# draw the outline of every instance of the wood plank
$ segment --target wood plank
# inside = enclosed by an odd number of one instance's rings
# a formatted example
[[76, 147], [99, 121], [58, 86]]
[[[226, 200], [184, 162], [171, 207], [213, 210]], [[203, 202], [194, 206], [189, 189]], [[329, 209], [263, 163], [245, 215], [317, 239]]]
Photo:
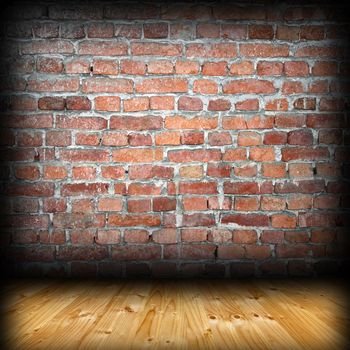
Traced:
[[237, 349], [344, 349], [350, 346], [348, 335], [349, 325], [347, 292], [341, 281], [331, 280], [318, 281], [296, 280], [263, 280], [241, 281], [224, 280], [132, 281], [128, 280], [108, 281], [73, 281], [65, 282], [49, 280], [16, 280], [9, 282], [2, 292], [0, 312], [6, 326], [6, 333], [3, 339], [7, 348], [12, 349], [153, 349], [157, 350], [170, 349], [192, 350]]

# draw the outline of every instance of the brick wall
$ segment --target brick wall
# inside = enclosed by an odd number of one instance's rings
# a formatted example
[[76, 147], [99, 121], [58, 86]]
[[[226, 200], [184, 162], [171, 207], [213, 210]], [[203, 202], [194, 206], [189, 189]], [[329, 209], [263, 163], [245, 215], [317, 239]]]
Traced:
[[208, 276], [217, 277], [332, 274], [342, 270], [347, 257], [348, 234], [346, 208], [349, 204], [348, 161], [347, 103], [349, 63], [346, 42], [348, 32], [347, 9], [324, 2], [255, 2], [237, 4], [219, 3], [128, 3], [68, 4], [49, 2], [16, 4], [6, 9], [1, 28], [1, 129], [2, 157], [5, 161], [1, 168], [2, 212], [1, 244], [9, 273], [28, 276]]

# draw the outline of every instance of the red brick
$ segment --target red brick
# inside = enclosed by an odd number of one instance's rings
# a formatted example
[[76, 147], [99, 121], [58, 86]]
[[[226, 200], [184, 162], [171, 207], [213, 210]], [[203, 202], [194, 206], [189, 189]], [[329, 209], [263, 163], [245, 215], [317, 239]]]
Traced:
[[148, 99], [150, 99], [150, 109], [153, 110], [173, 110], [175, 102], [174, 101], [174, 97], [172, 96], [152, 96]]
[[313, 143], [313, 135], [311, 131], [312, 130], [295, 130], [297, 131], [292, 131], [288, 133], [288, 143], [294, 145], [312, 145]]
[[277, 39], [291, 41], [295, 41], [299, 39], [300, 27], [300, 26], [280, 25], [277, 26], [276, 37]]
[[[181, 144], [192, 145], [196, 145], [203, 144], [204, 142], [204, 133], [202, 132], [183, 132], [181, 135]], [[193, 121], [195, 121], [194, 119]]]
[[273, 148], [271, 147], [252, 147], [251, 149], [250, 147], [249, 158], [250, 159], [254, 161], [260, 161], [258, 162], [265, 161], [274, 161], [275, 159], [275, 152]]
[[96, 93], [100, 92], [113, 93], [133, 93], [133, 84], [132, 80], [128, 79], [100, 77], [96, 78], [97, 77], [88, 78], [83, 80], [82, 91], [84, 93]]
[[319, 62], [315, 62], [312, 68], [312, 74], [315, 76], [336, 76], [338, 71], [338, 64], [337, 62], [327, 61], [317, 61]]
[[69, 110], [90, 110], [91, 108], [91, 104], [90, 100], [86, 97], [78, 96], [71, 96], [66, 98], [66, 109]]
[[38, 99], [38, 108], [42, 110], [63, 110], [65, 107], [65, 99], [61, 97], [43, 97]]
[[150, 61], [147, 66], [147, 70], [149, 74], [173, 74], [174, 67], [172, 62], [168, 60], [157, 60], [155, 61]]
[[257, 239], [257, 235], [255, 230], [234, 230], [233, 233], [233, 241], [234, 243], [245, 244], [251, 244], [256, 243]]
[[61, 187], [61, 195], [64, 196], [78, 196], [84, 194], [91, 195], [104, 194], [108, 193], [108, 190], [109, 184], [105, 183], [76, 183], [74, 184], [63, 184]]
[[259, 202], [257, 198], [258, 197], [240, 197], [236, 196], [234, 200], [234, 209], [237, 211], [255, 211], [259, 209]]
[[196, 37], [199, 38], [219, 38], [220, 36], [220, 25], [215, 23], [199, 23], [198, 25], [197, 23], [196, 33]]
[[246, 39], [247, 33], [247, 27], [246, 25], [234, 24], [222, 24], [221, 27], [221, 34], [222, 38], [233, 39]]
[[282, 84], [282, 93], [283, 95], [287, 95], [296, 94], [304, 92], [304, 88], [302, 82], [298, 81], [284, 81]]
[[271, 111], [287, 111], [289, 106], [288, 105], [288, 100], [283, 98], [284, 99], [275, 99], [267, 101], [265, 105], [265, 109]]
[[89, 25], [87, 29], [87, 34], [89, 38], [112, 38], [114, 34], [114, 27], [112, 23], [107, 23], [96, 22], [89, 24]]
[[181, 230], [181, 241], [188, 242], [202, 242], [207, 240], [207, 231], [206, 229], [194, 228], [184, 228], [182, 229]]
[[136, 183], [134, 182], [128, 185], [128, 194], [131, 195], [160, 195], [162, 190], [161, 186], [151, 183], [147, 184], [141, 183]]
[[240, 61], [242, 62], [234, 63], [232, 64], [230, 68], [230, 75], [250, 75], [254, 73], [254, 66], [252, 62], [248, 61]]
[[112, 158], [114, 162], [123, 162], [134, 163], [151, 162], [160, 161], [163, 157], [162, 150], [158, 149], [151, 149], [147, 148], [143, 149], [137, 149], [123, 148], [121, 149], [112, 151]]
[[316, 99], [314, 98], [299, 98], [295, 100], [293, 104], [294, 108], [298, 110], [315, 110], [316, 108]]
[[128, 47], [126, 43], [115, 41], [83, 41], [79, 43], [78, 52], [81, 55], [88, 55], [109, 56], [122, 56], [127, 55]]
[[223, 99], [217, 99], [215, 100], [210, 100], [208, 106], [208, 110], [211, 111], [225, 111], [230, 110], [231, 106], [231, 102], [229, 100]]
[[99, 96], [94, 99], [95, 108], [96, 110], [105, 111], [120, 111], [120, 97], [112, 96]]
[[94, 60], [93, 65], [93, 74], [104, 75], [117, 75], [119, 71], [118, 64], [118, 62], [113, 60]]
[[271, 257], [271, 251], [270, 246], [266, 245], [248, 245], [245, 247], [246, 251], [246, 257], [247, 259], [262, 260], [266, 259], [270, 257]]
[[262, 196], [261, 199], [261, 209], [264, 210], [271, 211], [275, 211], [284, 210], [286, 206], [286, 201], [284, 197], [276, 196]]
[[313, 57], [338, 57], [342, 56], [344, 52], [342, 47], [331, 45], [333, 46], [329, 46], [323, 45], [325, 46], [312, 46], [302, 47], [298, 48], [295, 55], [298, 57], [308, 57], [306, 56]]
[[206, 227], [214, 226], [215, 224], [215, 220], [213, 215], [211, 214], [207, 214], [198, 213], [194, 214], [187, 214], [183, 215], [182, 224], [182, 226], [189, 227], [203, 226]]
[[262, 243], [269, 243], [274, 244], [279, 243], [283, 243], [284, 239], [284, 231], [266, 230], [264, 230], [261, 234], [260, 239]]
[[253, 177], [257, 175], [257, 167], [254, 163], [254, 165], [246, 164], [248, 165], [235, 166], [234, 168], [234, 172], [235, 176], [242, 177]]
[[203, 169], [202, 165], [194, 165], [192, 166], [182, 166], [179, 171], [180, 177], [185, 178], [202, 178], [203, 176]]
[[184, 197], [183, 200], [183, 209], [186, 211], [198, 211], [207, 210], [208, 208], [208, 202], [207, 198], [203, 197]]
[[64, 161], [73, 162], [105, 162], [109, 161], [109, 153], [108, 151], [100, 150], [69, 149], [65, 149], [60, 151], [60, 159]]
[[137, 93], [166, 93], [187, 92], [188, 88], [188, 84], [186, 79], [176, 78], [149, 78], [142, 81], [143, 82], [136, 83], [136, 89], [135, 87]]
[[324, 26], [316, 25], [304, 25], [306, 26], [301, 26], [300, 37], [301, 39], [312, 40], [320, 40], [324, 39], [324, 33], [325, 35]]
[[51, 130], [53, 131], [48, 131], [46, 134], [46, 145], [49, 146], [67, 146], [71, 145], [71, 132], [67, 131]]
[[267, 215], [261, 214], [224, 214], [221, 219], [221, 222], [224, 224], [234, 223], [241, 226], [255, 226], [260, 227], [260, 226], [264, 227], [269, 225], [269, 220]]
[[281, 244], [276, 247], [276, 254], [278, 258], [303, 258], [307, 257], [309, 251], [309, 247], [305, 244], [303, 244], [287, 245]]
[[[53, 216], [53, 226], [57, 228], [73, 229], [80, 228], [95, 228], [102, 227], [104, 224], [105, 218], [103, 214], [99, 214], [71, 213], [55, 213]], [[84, 253], [89, 255], [86, 252]], [[87, 258], [88, 260], [88, 255]]]
[[313, 204], [314, 208], [323, 209], [335, 209], [339, 207], [340, 202], [340, 198], [338, 195], [332, 194], [322, 194], [315, 197], [314, 200]]
[[126, 116], [128, 117], [120, 116], [112, 116], [110, 120], [110, 129], [131, 130], [140, 131], [147, 130], [152, 130], [161, 129], [163, 121], [161, 116], [140, 116], [136, 117]]
[[195, 80], [193, 84], [193, 92], [197, 93], [206, 94], [216, 94], [218, 91], [218, 86], [216, 82], [206, 79], [198, 79], [200, 80]]
[[49, 73], [61, 73], [63, 70], [63, 64], [62, 59], [56, 58], [55, 58], [42, 57], [38, 59], [37, 64], [37, 70], [38, 72]]
[[316, 148], [302, 147], [294, 147], [292, 148], [283, 148], [282, 151], [282, 161], [301, 160], [311, 160], [326, 159], [329, 157], [329, 153], [327, 148], [321, 147]]
[[288, 209], [294, 210], [301, 209], [310, 209], [312, 206], [312, 196], [308, 195], [305, 195], [298, 194], [294, 195], [290, 195], [287, 200], [287, 203]]
[[76, 145], [83, 145], [98, 146], [100, 143], [100, 138], [98, 133], [77, 133], [75, 138], [77, 139], [75, 141]]
[[274, 30], [272, 26], [270, 25], [249, 25], [249, 28], [248, 35], [250, 39], [273, 39], [274, 35]]
[[241, 259], [245, 256], [245, 251], [243, 247], [238, 245], [220, 245], [222, 246], [218, 246], [217, 255], [218, 258], [223, 260], [227, 259], [231, 260], [232, 259]]
[[191, 260], [198, 259], [214, 259], [214, 253], [216, 248], [215, 245], [210, 244], [197, 244], [199, 243], [195, 244], [183, 245], [181, 248], [181, 258], [185, 260], [187, 259]]
[[176, 243], [177, 241], [176, 233], [176, 229], [170, 228], [165, 228], [155, 231], [152, 232], [152, 241], [157, 243], [166, 244]]
[[267, 94], [275, 92], [276, 90], [272, 82], [266, 80], [247, 79], [243, 80], [236, 80], [233, 82], [224, 83], [223, 88], [223, 93], [226, 94], [249, 93], [254, 94]]
[[[131, 215], [119, 214], [111, 214], [109, 217], [109, 225], [114, 226], [132, 227], [135, 226], [149, 226], [151, 227], [160, 225], [160, 216], [155, 214], [135, 214]], [[140, 259], [140, 255], [136, 258]]]
[[128, 212], [146, 212], [151, 211], [151, 200], [149, 199], [134, 199], [130, 198], [127, 202]]
[[191, 44], [186, 44], [186, 57], [200, 57], [221, 58], [235, 58], [237, 55], [237, 49], [236, 44], [228, 43], [218, 43], [208, 44], [195, 43]]
[[89, 73], [90, 71], [90, 64], [87, 60], [79, 58], [74, 58], [66, 62], [65, 67], [65, 69], [66, 73], [73, 74]]
[[153, 39], [167, 38], [168, 34], [168, 24], [166, 23], [148, 23], [150, 24], [145, 24], [143, 25], [144, 37], [147, 38], [155, 38]]
[[176, 74], [186, 75], [188, 74], [189, 75], [198, 74], [199, 72], [200, 67], [198, 62], [196, 61], [187, 60], [185, 61], [176, 61], [175, 70]]
[[209, 163], [207, 169], [207, 175], [213, 177], [220, 177], [218, 178], [225, 177], [230, 177], [230, 171], [231, 167], [229, 165], [223, 164], [217, 163], [219, 164], [213, 163]]
[[174, 131], [169, 131], [167, 132], [163, 132], [156, 135], [155, 140], [156, 145], [179, 145], [180, 143], [180, 132]]
[[139, 75], [144, 75], [146, 72], [146, 65], [143, 61], [129, 60], [122, 60], [121, 63], [121, 69], [120, 69], [122, 74]]
[[290, 178], [291, 177], [308, 177], [313, 176], [313, 171], [312, 164], [304, 163], [292, 163], [288, 165], [288, 170]]
[[231, 149], [226, 149], [225, 153], [223, 154], [222, 159], [225, 161], [243, 161], [247, 159], [246, 149], [242, 148], [235, 148]]
[[311, 232], [311, 242], [314, 243], [331, 243], [335, 240], [336, 236], [336, 232], [331, 229], [313, 229]]
[[287, 133], [284, 132], [272, 131], [264, 134], [264, 144], [270, 145], [274, 145], [285, 144], [287, 141]]
[[81, 129], [98, 130], [105, 129], [107, 125], [107, 121], [103, 118], [97, 117], [68, 117], [60, 115], [56, 117], [56, 126], [57, 128], [68, 129]]
[[17, 166], [15, 169], [15, 175], [17, 179], [28, 180], [37, 180], [40, 176], [40, 169], [36, 166]]
[[242, 56], [253, 57], [285, 57], [289, 56], [289, 46], [287, 45], [283, 45], [261, 44], [240, 44], [240, 52]]
[[218, 132], [214, 133], [210, 133], [208, 136], [208, 140], [210, 145], [215, 146], [219, 146], [228, 145], [232, 144], [232, 139], [230, 133], [226, 132]]
[[284, 63], [284, 69], [286, 76], [290, 77], [301, 76], [307, 76], [309, 73], [309, 67], [307, 62], [299, 61], [289, 61]]
[[266, 177], [277, 178], [282, 178], [286, 177], [286, 167], [284, 163], [263, 163], [262, 166], [262, 175]]
[[135, 56], [158, 56], [162, 57], [167, 56], [181, 56], [182, 46], [179, 44], [164, 43], [144, 42], [140, 43], [131, 43], [131, 54]]
[[292, 243], [304, 243], [309, 241], [309, 236], [307, 231], [286, 231], [285, 234], [285, 240]]
[[225, 76], [227, 72], [227, 62], [225, 61], [221, 61], [219, 62], [204, 62], [204, 64], [202, 66], [202, 73], [203, 75], [216, 76]]
[[120, 243], [121, 239], [120, 236], [120, 231], [118, 230], [108, 229], [110, 230], [99, 230], [97, 231], [96, 242], [99, 244], [116, 244]]
[[275, 214], [271, 216], [271, 221], [272, 227], [277, 228], [295, 228], [297, 223], [297, 219], [295, 216], [286, 214]]
[[212, 229], [209, 234], [208, 237], [208, 241], [214, 242], [217, 243], [232, 243], [232, 239], [233, 235], [232, 231], [227, 229]]
[[116, 37], [134, 39], [139, 39], [141, 38], [142, 30], [141, 25], [137, 24], [115, 24], [114, 29], [114, 34]]
[[168, 158], [170, 162], [181, 162], [179, 163], [186, 162], [199, 161], [203, 162], [210, 161], [216, 161], [221, 160], [221, 154], [220, 150], [203, 150], [200, 149], [196, 150], [177, 150], [179, 151], [172, 150], [168, 152]]
[[85, 37], [84, 28], [84, 26], [79, 23], [75, 24], [74, 22], [64, 22], [62, 23], [61, 24], [61, 37], [67, 39], [80, 39]]
[[96, 178], [96, 168], [92, 167], [89, 167], [83, 166], [81, 167], [73, 167], [72, 172], [73, 178], [78, 179], [85, 179], [90, 180]]
[[101, 173], [102, 177], [109, 179], [117, 179], [124, 178], [125, 171], [124, 171], [123, 167], [119, 166], [102, 166], [101, 169]]
[[153, 199], [153, 210], [157, 212], [158, 211], [169, 211], [176, 210], [176, 199], [174, 198], [161, 197], [157, 197]]
[[259, 100], [257, 99], [248, 99], [246, 100], [237, 102], [234, 107], [238, 110], [249, 111], [255, 111], [259, 109]]
[[124, 238], [125, 242], [130, 243], [148, 243], [149, 241], [149, 234], [147, 230], [138, 229], [134, 229], [132, 230], [125, 230], [124, 234]]
[[180, 182], [179, 187], [179, 193], [182, 194], [213, 194], [217, 193], [217, 184], [214, 182]]
[[128, 137], [128, 141], [130, 146], [151, 146], [152, 144], [152, 139], [151, 135], [147, 134], [148, 135], [140, 134], [129, 134]]
[[116, 246], [112, 247], [112, 259], [120, 261], [139, 260], [152, 260], [159, 259], [161, 253], [160, 246], [148, 245], [147, 246], [143, 245], [130, 245], [128, 246]]
[[17, 145], [21, 147], [33, 147], [42, 146], [43, 142], [42, 135], [41, 133], [20, 132], [18, 133], [17, 134]]
[[46, 166], [44, 169], [44, 175], [43, 173], [44, 179], [52, 180], [53, 179], [63, 179], [67, 177], [68, 173], [66, 167], [60, 166]]
[[147, 97], [135, 97], [123, 101], [124, 112], [130, 112], [145, 111], [149, 109], [149, 98]]
[[243, 132], [239, 132], [238, 136], [237, 141], [238, 146], [253, 146], [260, 145], [261, 143], [261, 135], [255, 132], [249, 131], [245, 131]]
[[257, 65], [257, 69], [258, 75], [277, 76], [281, 75], [283, 71], [283, 63], [279, 62], [267, 61], [259, 61]]
[[193, 97], [181, 96], [178, 101], [178, 109], [181, 110], [195, 111], [199, 111], [203, 109], [203, 104], [200, 98]]

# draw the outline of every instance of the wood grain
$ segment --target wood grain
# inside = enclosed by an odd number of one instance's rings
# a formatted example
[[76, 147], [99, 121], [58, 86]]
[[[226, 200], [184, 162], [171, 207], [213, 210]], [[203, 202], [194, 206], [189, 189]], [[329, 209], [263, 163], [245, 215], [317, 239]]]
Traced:
[[15, 280], [7, 283], [1, 292], [1, 316], [6, 329], [3, 339], [6, 349], [134, 349], [212, 349], [345, 349], [350, 348], [349, 335], [348, 299], [345, 288], [340, 281], [332, 280], [319, 281], [291, 280], [220, 281], [216, 280], [168, 281], [59, 281]]

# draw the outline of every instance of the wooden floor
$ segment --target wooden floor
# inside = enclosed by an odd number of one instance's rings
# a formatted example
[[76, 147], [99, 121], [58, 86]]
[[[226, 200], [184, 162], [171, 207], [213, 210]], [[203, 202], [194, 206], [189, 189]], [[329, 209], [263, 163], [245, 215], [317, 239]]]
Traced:
[[2, 349], [136, 349], [286, 349], [350, 349], [348, 302], [346, 292], [339, 280], [314, 281], [300, 280], [244, 281], [220, 281], [216, 280], [186, 281], [64, 281], [13, 280], [7, 283], [1, 292], [1, 309], [2, 325], [5, 329]]

